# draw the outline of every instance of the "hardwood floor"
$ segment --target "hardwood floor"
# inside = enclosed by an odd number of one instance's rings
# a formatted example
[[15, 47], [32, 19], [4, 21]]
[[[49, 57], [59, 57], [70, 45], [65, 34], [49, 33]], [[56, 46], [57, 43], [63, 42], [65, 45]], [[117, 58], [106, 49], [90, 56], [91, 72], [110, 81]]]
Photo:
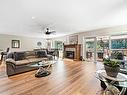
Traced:
[[34, 75], [36, 71], [32, 71], [25, 73], [9, 77], [6, 76], [5, 71], [5, 66], [4, 64], [0, 65], [0, 95], [101, 95], [101, 90], [100, 83], [98, 79], [96, 79], [95, 74], [96, 69], [98, 69], [102, 67], [100, 63], [97, 64], [90, 62], [72, 61], [68, 60], [60, 61], [60, 60], [52, 66], [51, 71], [52, 71], [51, 75], [50, 75], [46, 77], [36, 78]]

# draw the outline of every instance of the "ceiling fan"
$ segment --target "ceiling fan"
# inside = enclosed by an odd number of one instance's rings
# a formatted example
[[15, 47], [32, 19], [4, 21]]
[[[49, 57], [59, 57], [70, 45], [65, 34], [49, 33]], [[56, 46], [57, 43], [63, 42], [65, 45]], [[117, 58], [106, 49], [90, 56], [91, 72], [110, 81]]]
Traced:
[[56, 33], [56, 31], [51, 31], [47, 26], [45, 34], [48, 35]]
[[32, 19], [36, 24], [37, 27], [38, 25], [41, 29], [41, 32], [44, 31], [44, 34], [47, 35], [53, 34], [57, 32], [53, 30], [52, 32], [49, 28], [50, 27], [45, 27], [50, 25], [48, 24], [43, 25], [39, 23], [35, 17], [32, 17]]

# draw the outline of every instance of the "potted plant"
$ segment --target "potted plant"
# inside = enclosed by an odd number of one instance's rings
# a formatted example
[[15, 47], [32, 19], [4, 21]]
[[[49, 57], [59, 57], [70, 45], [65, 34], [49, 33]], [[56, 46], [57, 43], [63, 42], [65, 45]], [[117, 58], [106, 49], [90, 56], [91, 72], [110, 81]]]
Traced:
[[120, 66], [118, 61], [116, 60], [104, 59], [104, 67], [108, 76], [115, 77], [117, 77], [118, 73], [120, 70]]

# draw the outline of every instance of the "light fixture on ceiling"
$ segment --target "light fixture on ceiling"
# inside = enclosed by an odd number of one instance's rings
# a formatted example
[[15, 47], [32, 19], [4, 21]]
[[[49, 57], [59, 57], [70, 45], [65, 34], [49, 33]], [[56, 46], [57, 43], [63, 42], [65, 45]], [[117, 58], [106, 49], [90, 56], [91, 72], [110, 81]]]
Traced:
[[33, 17], [32, 15], [32, 19], [35, 19], [34, 15]]
[[56, 31], [53, 31], [49, 30], [49, 28], [47, 26], [45, 34], [48, 35], [56, 33]]
[[37, 18], [33, 16], [31, 17], [32, 19], [37, 25], [38, 26], [42, 29], [39, 30], [44, 31], [44, 34], [47, 35], [55, 34], [57, 32], [53, 30], [50, 30], [49, 27], [46, 27], [50, 25], [45, 24], [47, 25], [42, 25], [41, 23], [37, 23], [39, 22], [35, 20], [38, 20], [34, 18]]

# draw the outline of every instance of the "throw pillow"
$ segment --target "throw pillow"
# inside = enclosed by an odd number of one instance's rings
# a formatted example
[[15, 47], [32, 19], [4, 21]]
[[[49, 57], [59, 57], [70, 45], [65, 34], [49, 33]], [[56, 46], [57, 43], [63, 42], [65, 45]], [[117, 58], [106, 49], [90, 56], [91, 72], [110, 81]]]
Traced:
[[21, 60], [25, 59], [26, 55], [25, 56], [25, 52], [14, 52], [14, 57], [15, 61]]

